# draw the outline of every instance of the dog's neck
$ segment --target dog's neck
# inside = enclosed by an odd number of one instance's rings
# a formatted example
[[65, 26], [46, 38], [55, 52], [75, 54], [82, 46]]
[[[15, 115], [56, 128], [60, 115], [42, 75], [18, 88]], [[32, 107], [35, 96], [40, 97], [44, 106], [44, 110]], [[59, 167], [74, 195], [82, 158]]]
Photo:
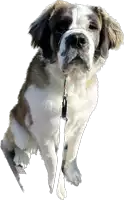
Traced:
[[[75, 85], [75, 87], [79, 87], [77, 86], [81, 85], [81, 87], [85, 87], [85, 88], [91, 83], [94, 76], [96, 76], [97, 71], [100, 69], [101, 64], [103, 61], [104, 60], [100, 59], [97, 64], [97, 65], [95, 64], [96, 67], [92, 67], [91, 70], [85, 73], [84, 73], [78, 68], [74, 71], [68, 74], [67, 79], [69, 85], [72, 86], [70, 85]], [[63, 73], [60, 69], [60, 67], [59, 67], [57, 62], [50, 64], [46, 67], [46, 69], [50, 75], [51, 82], [54, 82], [54, 85], [59, 84], [58, 86], [63, 87], [64, 77], [65, 77]]]
[[[27, 83], [29, 84], [27, 85], [33, 84], [38, 85], [36, 86], [40, 88], [47, 87], [54, 88], [54, 91], [63, 91], [64, 77], [64, 75], [59, 66], [57, 61], [55, 61], [52, 63], [44, 58], [43, 57], [41, 52], [39, 51], [34, 58], [31, 63], [28, 72]], [[68, 78], [67, 79], [70, 88], [73, 85], [74, 88], [80, 88], [80, 87], [85, 89], [89, 84], [91, 82], [90, 80], [95, 76], [96, 76], [97, 71], [99, 70], [104, 63], [104, 59], [100, 58], [99, 58], [95, 64], [95, 66], [92, 66], [90, 71], [83, 73], [80, 67], [76, 66], [74, 71], [68, 74]], [[30, 83], [28, 83], [29, 82], [30, 80]]]
[[[74, 72], [69, 74], [67, 77], [67, 90], [68, 98], [69, 98], [74, 95], [79, 96], [82, 94], [84, 95], [86, 94], [88, 90], [86, 89], [90, 88], [94, 81], [95, 84], [94, 77], [93, 75], [92, 78], [88, 79], [88, 75], [83, 73], [83, 72], [77, 70], [77, 71]], [[50, 81], [50, 85], [48, 86], [48, 90], [52, 88], [53, 93], [58, 94], [56, 95], [61, 96], [63, 95], [64, 85], [64, 79], [65, 77], [58, 66], [57, 63], [53, 63], [55, 64], [49, 65], [51, 66], [47, 65], [46, 69], [48, 72], [50, 76], [49, 75]]]
[[[56, 82], [58, 84], [63, 86], [63, 83], [65, 76], [58, 65], [57, 61], [56, 63], [51, 64], [46, 67], [46, 69], [50, 75], [51, 82], [52, 81], [54, 81], [54, 83]], [[81, 83], [79, 82], [83, 82], [85, 83], [87, 79], [87, 74], [85, 74], [82, 72], [80, 72], [82, 71], [78, 69], [72, 72], [67, 75], [67, 80], [69, 84], [73, 84], [77, 85]]]

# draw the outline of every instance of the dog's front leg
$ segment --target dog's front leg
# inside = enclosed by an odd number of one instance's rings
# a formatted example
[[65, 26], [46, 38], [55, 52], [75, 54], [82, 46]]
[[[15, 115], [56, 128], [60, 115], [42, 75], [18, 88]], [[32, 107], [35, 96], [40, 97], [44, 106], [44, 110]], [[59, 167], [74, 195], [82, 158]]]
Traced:
[[46, 141], [42, 142], [44, 141], [40, 142], [39, 141], [39, 145], [42, 158], [44, 161], [45, 166], [47, 170], [48, 176], [48, 182], [50, 190], [50, 193], [52, 193], [53, 189], [54, 182], [56, 170], [57, 160], [57, 158], [54, 145], [53, 141], [49, 141], [45, 142]]
[[84, 125], [83, 128], [79, 128], [78, 126], [77, 130], [74, 131], [73, 135], [68, 138], [67, 142], [67, 146], [65, 150], [64, 160], [63, 163], [63, 167], [62, 165], [63, 172], [68, 181], [72, 183], [73, 185], [78, 186], [81, 181], [81, 174], [77, 166], [77, 161], [76, 163], [77, 158], [77, 154], [79, 149], [80, 144], [83, 133], [84, 130], [86, 125]]
[[[55, 144], [53, 140], [50, 140], [46, 142], [41, 142], [39, 143], [41, 155], [43, 159], [47, 170], [48, 176], [48, 182], [50, 190], [50, 193], [52, 193], [55, 179], [56, 178], [55, 174], [56, 176], [57, 162], [57, 156], [55, 146]], [[66, 191], [64, 185], [64, 179], [62, 171], [59, 179], [59, 182], [57, 190], [57, 194], [60, 199], [64, 199], [66, 196]]]

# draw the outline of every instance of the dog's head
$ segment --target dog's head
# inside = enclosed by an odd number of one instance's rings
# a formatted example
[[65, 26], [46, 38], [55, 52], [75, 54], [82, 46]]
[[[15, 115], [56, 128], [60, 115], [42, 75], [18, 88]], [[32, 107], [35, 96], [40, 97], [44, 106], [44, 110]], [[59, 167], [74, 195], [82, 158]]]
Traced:
[[58, 61], [61, 70], [68, 73], [74, 69], [80, 67], [83, 72], [90, 70], [93, 65], [100, 57], [107, 58], [109, 49], [113, 49], [118, 48], [121, 44], [123, 40], [123, 34], [121, 29], [118, 23], [111, 17], [109, 15], [104, 9], [98, 7], [78, 5], [75, 5], [59, 0], [45, 9], [40, 16], [31, 24], [29, 32], [32, 37], [32, 44], [34, 47], [38, 47], [42, 48], [43, 54], [45, 58], [49, 59], [53, 58]]

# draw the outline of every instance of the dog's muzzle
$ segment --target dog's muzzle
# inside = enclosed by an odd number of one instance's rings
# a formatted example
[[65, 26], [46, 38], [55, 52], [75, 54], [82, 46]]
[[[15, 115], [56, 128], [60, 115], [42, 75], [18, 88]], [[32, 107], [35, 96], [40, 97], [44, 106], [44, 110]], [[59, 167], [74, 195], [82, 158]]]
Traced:
[[78, 33], [72, 33], [67, 35], [61, 43], [60, 47], [62, 46], [65, 48], [60, 48], [61, 66], [63, 72], [67, 73], [74, 68], [79, 65], [82, 66], [83, 69], [88, 70], [89, 66], [89, 58], [88, 54], [89, 50], [89, 41], [86, 35], [82, 33], [76, 32]]

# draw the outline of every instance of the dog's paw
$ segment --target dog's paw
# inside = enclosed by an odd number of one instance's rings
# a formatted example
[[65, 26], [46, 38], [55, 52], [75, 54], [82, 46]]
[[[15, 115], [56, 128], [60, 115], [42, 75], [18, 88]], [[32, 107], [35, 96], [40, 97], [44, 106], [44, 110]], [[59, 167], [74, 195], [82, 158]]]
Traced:
[[58, 187], [57, 188], [56, 193], [59, 199], [64, 200], [62, 199], [66, 198], [67, 195], [65, 187], [60, 187], [62, 186]]
[[65, 188], [65, 184], [64, 175], [62, 171], [60, 171], [60, 175], [59, 175], [58, 180], [56, 176], [56, 183], [57, 193], [56, 193], [59, 199], [62, 200], [66, 198], [67, 196], [66, 189]]
[[26, 148], [25, 152], [28, 156], [30, 160], [32, 154], [35, 154], [36, 156], [38, 147], [36, 143], [33, 139], [30, 139], [27, 149]]
[[15, 154], [14, 161], [16, 165], [17, 166], [21, 166], [24, 170], [26, 168], [29, 163], [30, 158], [29, 157], [27, 153], [22, 150], [18, 148], [15, 149]]
[[73, 160], [72, 162], [67, 165], [69, 166], [66, 166], [63, 168], [64, 174], [67, 180], [67, 181], [76, 186], [78, 186], [81, 182], [81, 174], [77, 166], [76, 160]]

